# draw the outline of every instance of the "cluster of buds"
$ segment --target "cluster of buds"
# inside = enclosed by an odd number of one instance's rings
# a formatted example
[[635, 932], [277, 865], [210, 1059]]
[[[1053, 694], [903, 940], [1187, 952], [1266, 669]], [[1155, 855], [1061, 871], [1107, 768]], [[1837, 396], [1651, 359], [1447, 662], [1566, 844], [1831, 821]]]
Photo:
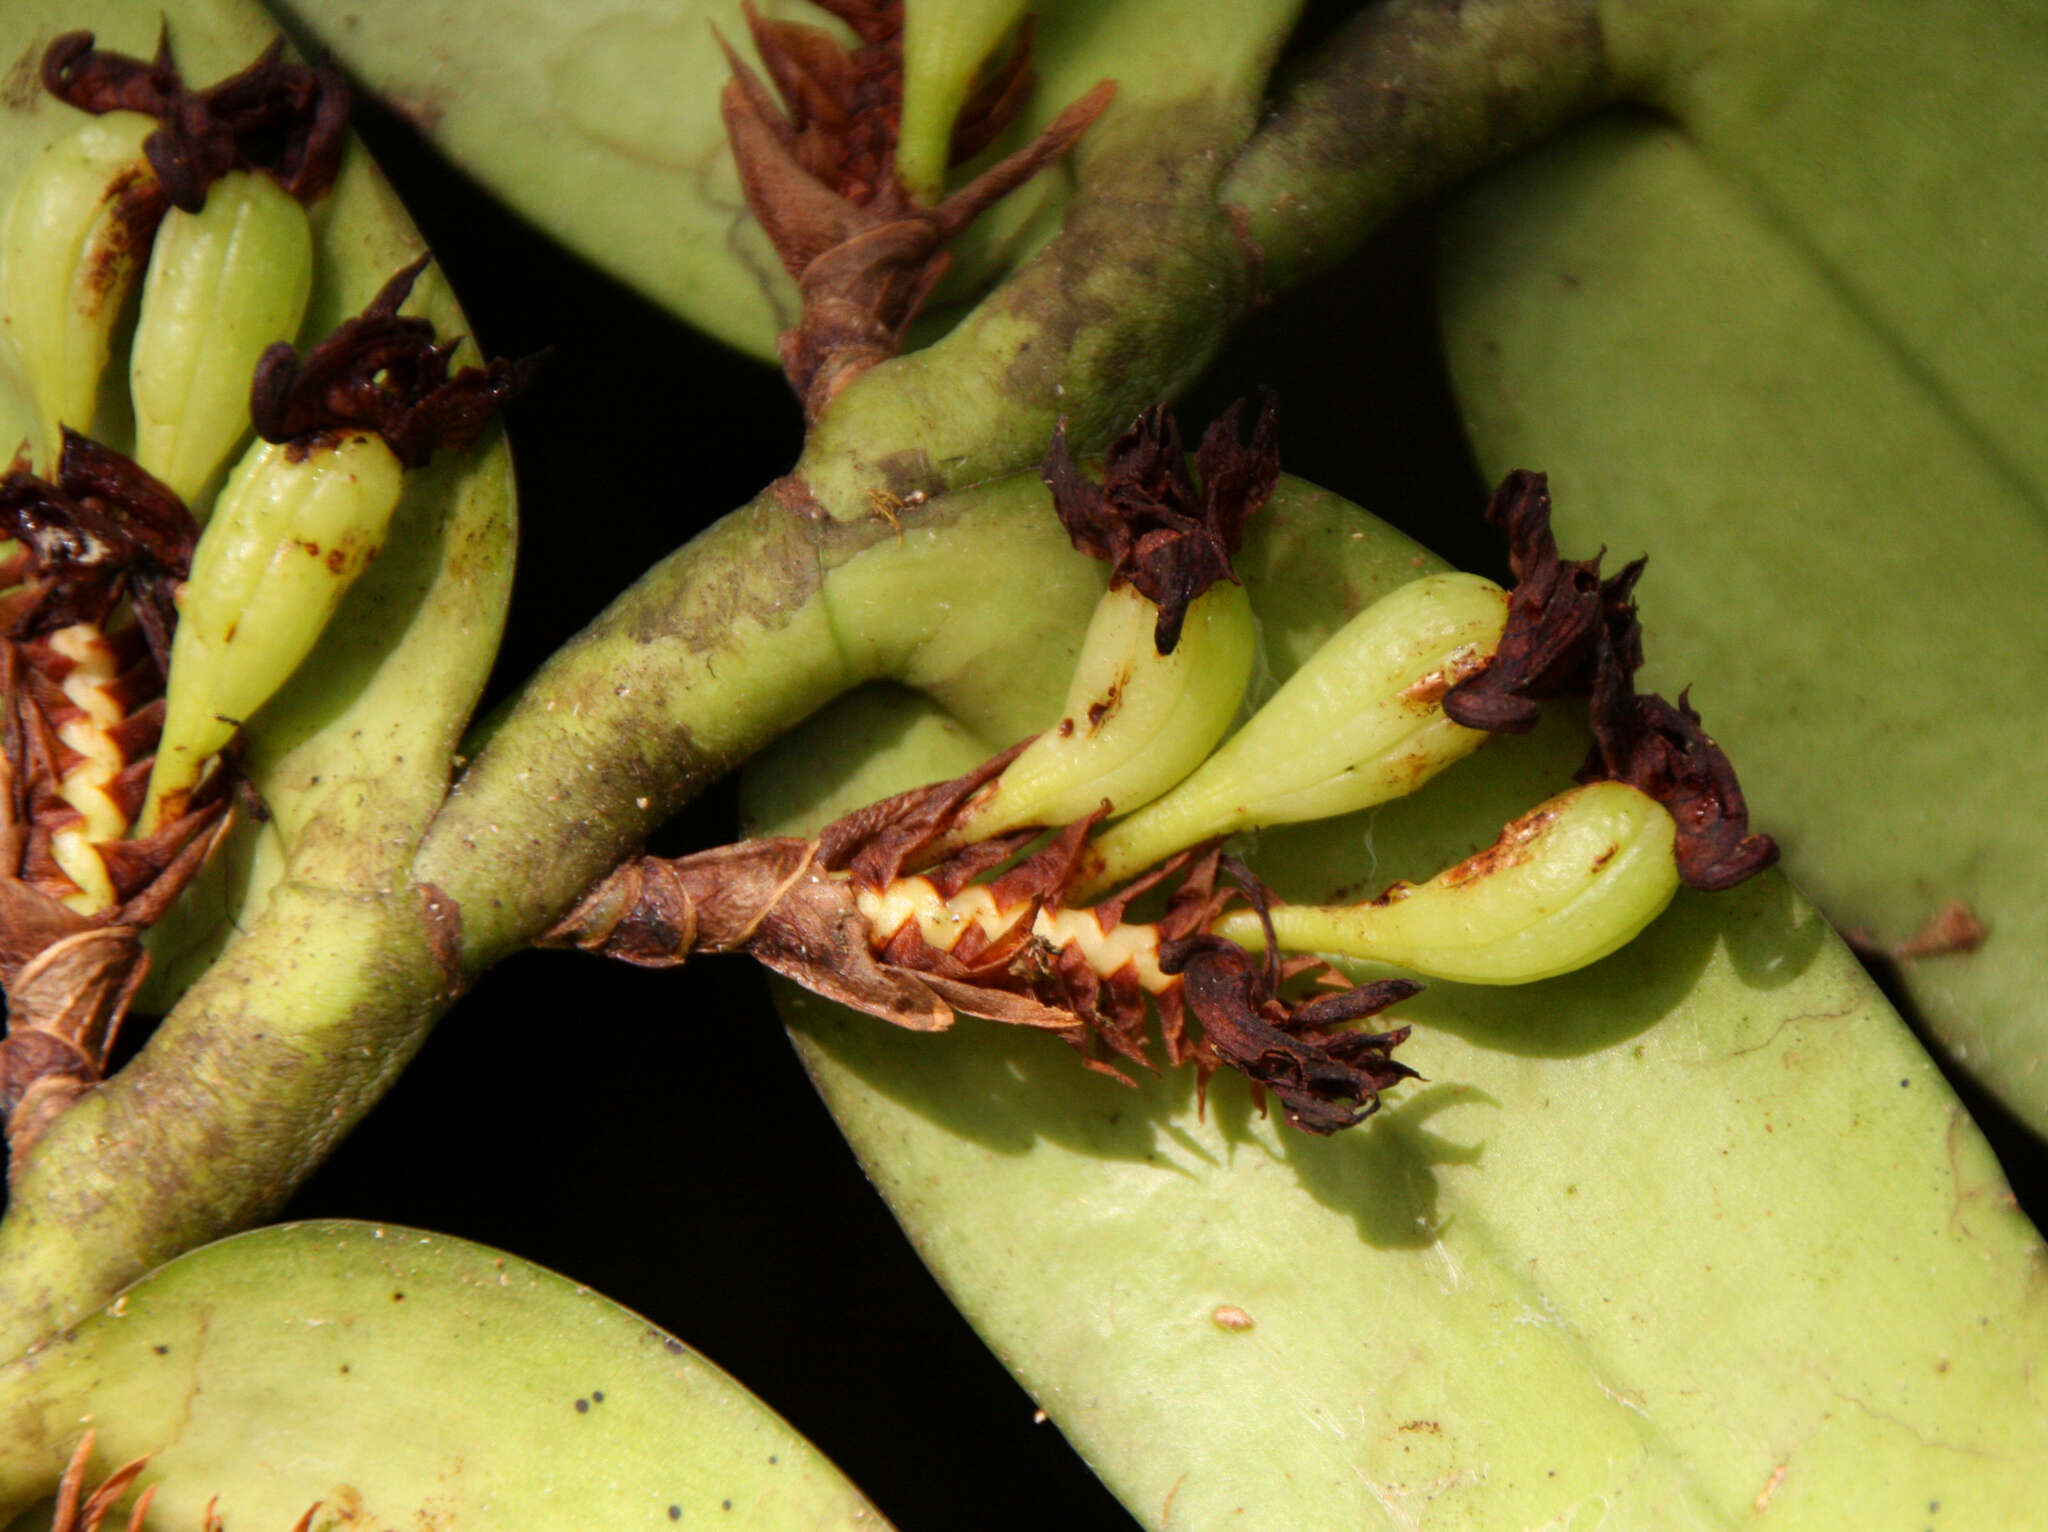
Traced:
[[[1076, 547], [1109, 559], [1113, 572], [1059, 722], [961, 777], [865, 806], [809, 838], [767, 838], [675, 859], [635, 859], [595, 888], [548, 938], [645, 965], [678, 964], [694, 952], [741, 951], [817, 993], [915, 1030], [942, 1030], [960, 1013], [1055, 1032], [1099, 1070], [1151, 1069], [1151, 1016], [1168, 1063], [1233, 1069], [1278, 1099], [1290, 1124], [1324, 1134], [1359, 1123], [1410, 1070], [1391, 1056], [1409, 1032], [1355, 1027], [1422, 988], [1413, 978], [1351, 984], [1329, 959], [1349, 956], [1470, 983], [1522, 983], [1578, 968], [1616, 950], [1660, 914], [1682, 881], [1717, 888], [1768, 864], [1776, 848], [1749, 830], [1731, 769], [1688, 709], [1633, 692], [1641, 645], [1630, 595], [1639, 565], [1603, 582], [1597, 563], [1558, 559], [1541, 479], [1517, 474], [1496, 494], [1491, 515], [1510, 531], [1518, 582], [1512, 593], [1466, 574], [1419, 578], [1359, 613], [1218, 750], [1250, 677], [1251, 616], [1229, 566], [1246, 522], [1278, 480], [1271, 402], [1245, 441], [1240, 407], [1208, 431], [1190, 469], [1170, 419], [1154, 410], [1110, 449], [1098, 484], [1056, 437], [1043, 474]], [[1590, 693], [1598, 743], [1581, 783], [1506, 826], [1498, 842], [1418, 887], [1400, 883], [1368, 903], [1336, 907], [1279, 904], [1221, 843], [1238, 830], [1342, 814], [1401, 796], [1475, 749], [1495, 727], [1529, 727], [1539, 698]], [[1187, 669], [1188, 643], [1210, 644], [1209, 603], [1220, 631], [1242, 624], [1243, 658]], [[1127, 918], [1143, 895], [1165, 903], [1156, 920]]]
[[[41, 71], [50, 93], [94, 116], [47, 149], [18, 183], [0, 232], [0, 330], [41, 414], [42, 459], [25, 443], [0, 485], [0, 978], [9, 1010], [0, 1050], [0, 1107], [16, 1157], [70, 1101], [104, 1077], [122, 1019], [148, 965], [142, 937], [191, 881], [228, 828], [232, 746], [242, 725], [293, 675], [388, 534], [406, 473], [443, 444], [468, 445], [494, 409], [529, 380], [533, 363], [451, 369], [456, 342], [439, 340], [428, 320], [398, 314], [424, 261], [399, 272], [364, 312], [300, 356], [294, 345], [313, 278], [313, 240], [304, 206], [332, 184], [345, 142], [347, 96], [335, 73], [287, 63], [274, 45], [244, 71], [203, 91], [185, 87], [164, 44], [151, 62], [100, 50], [81, 32], [52, 43]], [[128, 371], [135, 425], [131, 454], [89, 437], [123, 294], [142, 275]], [[253, 432], [260, 438], [222, 481], [231, 455]]]
[[[1115, 91], [1107, 81], [1064, 110], [1032, 141], [948, 194], [935, 196], [904, 181], [897, 163], [904, 97], [903, 0], [816, 0], [860, 39], [851, 50], [815, 26], [766, 19], [747, 4], [748, 27], [775, 91], [728, 46], [733, 76], [723, 99], [723, 115], [746, 200], [802, 295], [801, 322], [778, 341], [784, 369], [810, 420], [819, 417], [836, 393], [861, 372], [898, 353], [903, 335], [951, 264], [946, 245], [988, 208], [1065, 154], [1107, 106]], [[958, 165], [979, 156], [1020, 112], [1031, 85], [1028, 23], [1003, 62], [973, 89], [951, 123], [948, 159]]]

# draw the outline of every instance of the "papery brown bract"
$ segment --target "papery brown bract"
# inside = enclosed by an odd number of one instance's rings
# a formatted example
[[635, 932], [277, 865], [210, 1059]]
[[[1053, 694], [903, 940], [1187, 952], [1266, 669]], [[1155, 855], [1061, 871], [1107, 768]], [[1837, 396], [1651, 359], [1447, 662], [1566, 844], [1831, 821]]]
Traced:
[[0, 532], [18, 544], [0, 600], [0, 988], [7, 995], [7, 1035], [0, 1043], [0, 1105], [15, 1158], [70, 1101], [103, 1078], [118, 1031], [148, 962], [140, 937], [193, 878], [226, 826], [226, 773], [216, 773], [186, 812], [149, 835], [93, 843], [113, 893], [113, 905], [86, 914], [64, 902], [81, 892], [53, 852], [56, 836], [79, 829], [85, 816], [64, 797], [63, 782], [84, 757], [64, 741], [64, 730], [86, 714], [63, 688], [76, 663], [54, 640], [66, 628], [89, 626], [113, 656], [119, 674], [99, 688], [123, 713], [105, 732], [125, 763], [103, 792], [130, 823], [141, 804], [161, 721], [164, 664], [176, 615], [172, 592], [188, 568], [196, 530], [174, 493], [124, 457], [67, 429], [55, 483], [39, 479], [19, 461], [0, 481]]
[[86, 112], [133, 111], [155, 118], [160, 126], [144, 141], [144, 152], [170, 204], [191, 214], [201, 210], [211, 184], [233, 170], [262, 171], [301, 203], [312, 203], [333, 184], [346, 142], [350, 95], [344, 78], [330, 65], [311, 67], [285, 61], [281, 38], [241, 72], [202, 90], [188, 89], [173, 63], [166, 24], [151, 62], [95, 47], [89, 30], [58, 37], [44, 53], [41, 75], [45, 88], [56, 97]]
[[1147, 410], [1105, 452], [1100, 485], [1084, 473], [1070, 452], [1063, 420], [1057, 427], [1040, 471], [1061, 521], [1077, 549], [1110, 564], [1112, 585], [1128, 584], [1160, 608], [1154, 643], [1159, 654], [1170, 654], [1177, 645], [1188, 604], [1220, 580], [1237, 581], [1233, 565], [1247, 519], [1266, 502], [1278, 481], [1277, 399], [1262, 390], [1249, 442], [1241, 438], [1246, 401], [1238, 400], [1209, 426], [1195, 455], [1195, 475], [1190, 474], [1176, 419], [1161, 405]]
[[289, 342], [274, 342], [259, 358], [251, 388], [251, 420], [257, 434], [267, 441], [308, 449], [337, 433], [361, 429], [381, 436], [404, 466], [421, 467], [440, 447], [468, 448], [498, 409], [533, 383], [545, 354], [511, 362], [499, 359], [449, 372], [460, 339], [438, 340], [431, 320], [397, 313], [431, 257], [423, 256], [390, 278], [366, 307], [301, 355]]
[[[1036, 139], [930, 206], [897, 177], [895, 159], [902, 98], [901, 5], [885, 0], [821, 0], [821, 5], [848, 23], [863, 42], [850, 52], [815, 27], [763, 19], [749, 4], [747, 22], [775, 91], [726, 44], [733, 76], [722, 98], [723, 117], [745, 198], [803, 296], [800, 324], [777, 341], [785, 372], [812, 421], [853, 377], [900, 351], [902, 337], [951, 263], [945, 245], [987, 209], [1066, 152], [1109, 103], [1115, 88], [1106, 81], [1064, 110]], [[998, 71], [982, 83], [955, 124], [955, 159], [990, 143], [1022, 106], [1029, 87], [1028, 32]]]

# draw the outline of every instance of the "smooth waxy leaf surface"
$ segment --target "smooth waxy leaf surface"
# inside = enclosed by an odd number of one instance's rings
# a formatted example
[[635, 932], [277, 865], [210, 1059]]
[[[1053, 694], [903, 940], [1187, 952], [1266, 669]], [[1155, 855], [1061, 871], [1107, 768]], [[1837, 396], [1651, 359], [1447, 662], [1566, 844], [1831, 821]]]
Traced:
[[[948, 1291], [1142, 1523], [1158, 1527], [1718, 1526], [1891, 1524], [1941, 1504], [1942, 1525], [2024, 1521], [2048, 1437], [2048, 1403], [2034, 1365], [2048, 1336], [2040, 1239], [2014, 1210], [1993, 1159], [1937, 1073], [1834, 936], [1780, 877], [1722, 896], [1684, 895], [1638, 943], [1584, 973], [1517, 990], [1438, 985], [1397, 1013], [1418, 1030], [1401, 1055], [1425, 1073], [1363, 1128], [1320, 1141], [1260, 1118], [1235, 1078], [1214, 1081], [1204, 1117], [1184, 1074], [1128, 1090], [1087, 1074], [1058, 1042], [966, 1019], [943, 1037], [913, 1037], [794, 993], [782, 997], [802, 1054], [862, 1159]], [[907, 691], [866, 692], [840, 705], [752, 772], [749, 797], [763, 829], [793, 830], [888, 791], [946, 774], [1056, 715], [1064, 679], [1057, 645], [1026, 618], [1007, 666], [980, 672], [990, 723], [979, 735]], [[1293, 897], [1367, 893], [1467, 854], [1567, 778], [1583, 747], [1572, 728], [1547, 726], [1529, 739], [1500, 741], [1384, 811], [1261, 836], [1257, 864]], [[1287, 484], [1247, 539], [1246, 567], [1275, 683], [1344, 618], [1436, 562], [1362, 513], [1298, 484]]]
[[212, 1498], [229, 1528], [289, 1528], [317, 1500], [316, 1526], [572, 1529], [690, 1526], [729, 1516], [730, 1526], [798, 1529], [885, 1526], [876, 1511], [802, 1438], [714, 1366], [631, 1312], [562, 1277], [480, 1245], [391, 1226], [332, 1222], [266, 1228], [191, 1253], [145, 1279], [51, 1347], [0, 1372], [9, 1444], [0, 1486], [0, 1514], [47, 1490], [86, 1426], [97, 1430], [93, 1482], [136, 1455], [152, 1459], [138, 1487], [158, 1486], [151, 1526], [198, 1528]]
[[2048, 387], [2048, 285], [2040, 255], [2048, 228], [2048, 21], [2032, 7], [1730, 7], [1726, 43], [1670, 83], [1660, 104], [1676, 122], [1622, 116], [1592, 123], [1480, 184], [1449, 219], [1443, 294], [1452, 367], [1483, 465], [1549, 471], [1564, 538], [1653, 557], [1642, 590], [1654, 686], [1686, 686], [1739, 763], [1757, 815], [1782, 838], [1788, 869], [1837, 925], [1894, 949], [1958, 899], [1987, 927], [1981, 950], [1903, 957], [1900, 978], [1938, 1038], [2039, 1131], [2048, 1122], [2048, 797], [2039, 766], [2048, 747], [2048, 437], [2040, 405]]

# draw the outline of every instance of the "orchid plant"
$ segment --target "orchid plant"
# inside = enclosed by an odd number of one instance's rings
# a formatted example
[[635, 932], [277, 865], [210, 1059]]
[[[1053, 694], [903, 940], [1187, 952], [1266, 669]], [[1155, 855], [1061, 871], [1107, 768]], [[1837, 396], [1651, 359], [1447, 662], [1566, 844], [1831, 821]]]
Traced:
[[[20, 0], [0, 20], [0, 424], [6, 861], [0, 887], [8, 1201], [0, 1239], [0, 1506], [30, 1527], [1016, 1523], [1327, 1526], [2026, 1524], [2048, 1449], [2040, 1243], [1943, 1064], [2022, 1172], [2047, 1121], [2034, 750], [2048, 656], [2028, 577], [2043, 567], [2038, 274], [2048, 33], [2007, 7], [1369, 2], [1352, 15], [1292, 3], [714, 0], [356, 0], [349, 6]], [[1453, 461], [1392, 527], [1351, 503], [1379, 435], [1356, 402], [1382, 357], [1328, 312], [1380, 283], [1388, 220], [1439, 195], [1438, 319], [1483, 483]], [[886, 1226], [841, 1233], [864, 1173], [932, 1277], [1019, 1385], [990, 1461], [957, 1363], [906, 1339], [927, 1285]], [[546, 279], [460, 248], [469, 206], [425, 144], [639, 297], [556, 254]], [[699, 1218], [722, 1195], [787, 1254], [764, 1272]], [[604, 1235], [550, 1244], [514, 1215], [565, 1197]], [[769, 971], [800, 1073], [751, 996], [746, 958]], [[519, 591], [505, 412], [527, 459]], [[1229, 338], [1292, 322], [1273, 378]], [[403, 1190], [350, 1182], [381, 1135]], [[419, 223], [349, 129], [353, 98]], [[580, 291], [614, 323], [553, 322]]]

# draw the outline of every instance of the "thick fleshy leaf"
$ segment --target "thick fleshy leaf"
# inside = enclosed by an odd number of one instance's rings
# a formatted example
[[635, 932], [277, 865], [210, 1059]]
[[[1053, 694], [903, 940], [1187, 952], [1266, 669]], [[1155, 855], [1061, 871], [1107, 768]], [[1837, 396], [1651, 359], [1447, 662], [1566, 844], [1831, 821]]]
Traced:
[[[1156, 1527], [1744, 1526], [1764, 1511], [1806, 1526], [1875, 1525], [1939, 1512], [1944, 1525], [2024, 1521], [2048, 1439], [2048, 1396], [2033, 1364], [2048, 1336], [2039, 1238], [2012, 1206], [1994, 1160], [1931, 1064], [1834, 936], [1779, 876], [1725, 895], [1686, 895], [1636, 944], [1582, 974], [1516, 990], [1437, 985], [1398, 1013], [1417, 1029], [1401, 1056], [1425, 1073], [1364, 1127], [1320, 1141], [1260, 1118], [1235, 1079], [1213, 1081], [1205, 1116], [1185, 1075], [1129, 1090], [1086, 1074], [1058, 1042], [965, 1019], [948, 1035], [916, 1038], [790, 992], [782, 996], [802, 1054], [861, 1158], [951, 1295], [1142, 1523]], [[870, 692], [844, 702], [753, 771], [748, 794], [763, 828], [791, 830], [876, 795], [953, 771], [1056, 712], [1063, 675], [1024, 662], [1044, 639], [1026, 630], [1007, 672], [985, 671], [982, 696], [1003, 698], [1006, 727], [977, 736], [909, 691]], [[1584, 748], [1573, 728], [1502, 741], [1381, 813], [1263, 835], [1257, 865], [1296, 898], [1417, 877], [1486, 843], [1503, 821], [1562, 782]], [[1244, 561], [1276, 681], [1362, 603], [1437, 564], [1409, 542], [1335, 499], [1286, 482], [1249, 537]]]
[[[2048, 837], [2048, 632], [2039, 597], [2048, 575], [2048, 431], [2042, 424], [2048, 333], [2048, 27], [2036, 9], [1992, 4], [1729, 7], [1737, 39], [1673, 82], [1661, 103], [1676, 121], [1606, 118], [1501, 171], [1465, 197], [1449, 219], [1443, 302], [1454, 374], [1483, 464], [1546, 469], [1556, 490], [1561, 536], [1652, 558], [1642, 591], [1654, 686], [1687, 685], [1737, 761], [1758, 817], [1781, 835], [1789, 871], [1837, 925], [1898, 958], [1900, 980], [1942, 1044], [2038, 1130], [2048, 1131]], [[1972, 951], [1968, 921], [1937, 922], [1959, 900], [1983, 927]]]
[[45, 1350], [0, 1370], [6, 1434], [0, 1517], [47, 1492], [86, 1427], [97, 1432], [91, 1483], [136, 1456], [150, 1457], [136, 1489], [156, 1488], [151, 1526], [199, 1528], [212, 1500], [228, 1528], [290, 1528], [317, 1501], [316, 1525], [500, 1527], [522, 1531], [706, 1524], [785, 1529], [885, 1526], [877, 1512], [813, 1447], [720, 1370], [638, 1316], [570, 1280], [478, 1244], [391, 1226], [333, 1222], [272, 1227], [201, 1249], [155, 1272]]
[[[681, 0], [652, 9], [635, 0], [357, 0], [341, 10], [298, 0], [277, 0], [276, 8], [314, 36], [457, 163], [530, 220], [682, 318], [744, 351], [773, 360], [776, 335], [798, 318], [797, 292], [744, 202], [718, 110], [729, 67], [710, 35], [714, 26], [751, 64], [755, 58], [738, 0]], [[1032, 54], [1039, 83], [1024, 114], [988, 153], [989, 159], [1015, 148], [1105, 77], [1116, 78], [1121, 108], [1222, 94], [1264, 77], [1273, 15], [1291, 15], [1295, 0], [1261, 0], [1257, 7], [1220, 7], [1206, 0], [1055, 0], [1038, 6]], [[953, 249], [958, 259], [929, 316], [937, 326], [1053, 232], [1074, 180], [1069, 170], [1055, 167], [996, 206]], [[770, 0], [757, 7], [765, 16], [833, 27], [826, 12], [801, 0]]]

